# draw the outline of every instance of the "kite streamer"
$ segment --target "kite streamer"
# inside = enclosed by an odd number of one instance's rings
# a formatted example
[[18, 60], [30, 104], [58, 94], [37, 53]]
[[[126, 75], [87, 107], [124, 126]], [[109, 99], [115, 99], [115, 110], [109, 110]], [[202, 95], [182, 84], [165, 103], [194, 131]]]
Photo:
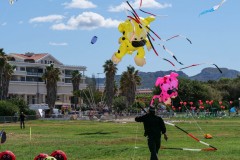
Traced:
[[[127, 2], [128, 6], [129, 5], [133, 12], [130, 12], [133, 14], [136, 19], [135, 20], [137, 23], [142, 24], [138, 15], [131, 5], [130, 5], [128, 1]], [[145, 27], [149, 30], [157, 37], [159, 37], [157, 38], [161, 40], [160, 36], [159, 36], [152, 30], [147, 26], [143, 25]]]
[[164, 45], [158, 44], [162, 46], [164, 50], [170, 54], [179, 64], [183, 65], [183, 63], [178, 61], [178, 60], [174, 54], [172, 54], [174, 53], [169, 50], [168, 50]]
[[129, 6], [132, 10], [133, 12], [136, 16], [139, 21], [140, 19], [138, 15], [131, 5], [130, 5], [128, 1], [126, 1]]
[[158, 54], [156, 50], [155, 49], [155, 48], [152, 43], [150, 37], [148, 33], [147, 36], [147, 37], [156, 55], [158, 56]]
[[173, 36], [163, 41], [168, 41], [175, 38], [180, 37], [184, 38], [191, 44], [192, 44], [191, 40], [188, 38], [182, 35], [177, 35]]
[[164, 58], [162, 59], [168, 62], [173, 66], [175, 67], [174, 63], [167, 59]]
[[165, 124], [173, 126], [177, 128], [188, 135], [189, 136], [198, 142], [211, 148], [198, 149], [182, 148], [175, 148], [161, 147], [161, 149], [175, 149], [180, 150], [195, 151], [216, 151], [217, 149], [217, 148], [207, 143], [200, 140], [190, 133], [189, 133], [183, 129], [176, 125], [172, 123], [168, 122], [164, 122]]
[[167, 17], [167, 15], [158, 15], [145, 11], [141, 9], [138, 9], [142, 12], [156, 17]]
[[[189, 66], [184, 67], [179, 69], [180, 70], [186, 69], [191, 67], [198, 66], [204, 64], [208, 64], [210, 63], [201, 63], [197, 64], [193, 64]], [[222, 73], [222, 70], [215, 64], [210, 64], [212, 65], [213, 65], [217, 68], [220, 73]]]
[[[190, 133], [189, 133], [183, 129], [176, 125], [172, 123], [164, 121], [164, 123], [168, 125], [173, 126], [185, 133], [192, 138], [198, 142], [211, 148], [196, 149], [188, 148], [181, 148], [165, 147], [161, 146], [161, 149], [172, 149], [177, 150], [192, 151], [216, 151], [217, 149], [217, 148], [207, 143], [200, 140], [194, 136]], [[146, 113], [147, 113], [140, 105], [139, 107]]]
[[142, 9], [138, 9], [141, 11], [145, 13], [153, 16], [158, 16], [156, 15], [151, 13], [143, 10]]
[[142, 4], [142, 0], [140, 0], [140, 4], [139, 8], [141, 8]]
[[222, 73], [221, 69], [215, 64], [211, 64], [213, 65], [218, 69], [220, 73]]
[[204, 14], [218, 10], [223, 4], [224, 2], [225, 4], [226, 0], [222, 0], [220, 4], [217, 5], [212, 7], [211, 9], [205, 10], [198, 15], [200, 16]]

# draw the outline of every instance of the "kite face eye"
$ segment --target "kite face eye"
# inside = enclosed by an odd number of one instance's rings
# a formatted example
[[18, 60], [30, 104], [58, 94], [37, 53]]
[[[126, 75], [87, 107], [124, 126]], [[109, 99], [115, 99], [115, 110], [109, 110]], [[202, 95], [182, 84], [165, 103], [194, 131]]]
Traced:
[[168, 89], [167, 94], [169, 94], [169, 95], [173, 93], [173, 90], [169, 90]]

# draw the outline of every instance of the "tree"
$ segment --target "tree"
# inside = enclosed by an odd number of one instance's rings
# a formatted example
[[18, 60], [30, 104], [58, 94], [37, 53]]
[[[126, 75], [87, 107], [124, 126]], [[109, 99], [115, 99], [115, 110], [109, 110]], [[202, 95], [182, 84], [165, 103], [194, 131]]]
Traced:
[[73, 70], [71, 74], [72, 74], [71, 82], [72, 80], [73, 92], [74, 100], [74, 104], [75, 110], [78, 102], [77, 100], [79, 98], [75, 95], [76, 91], [80, 90], [79, 89], [79, 85], [81, 80], [82, 75], [78, 70], [74, 70], [74, 72]]
[[17, 66], [13, 66], [8, 63], [5, 65], [5, 67], [3, 73], [2, 86], [3, 84], [2, 90], [3, 88], [2, 94], [3, 92], [2, 97], [3, 95], [2, 99], [7, 99], [7, 97], [9, 89], [9, 85], [12, 75], [13, 74], [16, 67]]
[[141, 78], [138, 74], [138, 70], [134, 70], [136, 69], [132, 66], [128, 66], [127, 69], [127, 71], [123, 72], [120, 79], [120, 90], [122, 95], [126, 97], [129, 104], [130, 105], [132, 105], [135, 100], [135, 95], [137, 87], [141, 85]]
[[118, 97], [117, 97], [113, 100], [113, 104], [114, 108], [113, 106], [115, 112], [119, 114], [121, 114], [123, 110], [124, 111], [127, 107], [127, 101], [126, 97], [122, 96]]
[[111, 60], [107, 60], [103, 66], [105, 75], [106, 76], [105, 89], [106, 99], [106, 103], [109, 108], [110, 109], [111, 109], [112, 103], [114, 96], [114, 78], [116, 74], [117, 70], [116, 64], [114, 64]]
[[12, 98], [7, 100], [7, 101], [18, 107], [20, 113], [23, 112], [25, 113], [23, 114], [30, 115], [36, 115], [36, 112], [34, 110], [30, 110], [28, 105], [27, 104], [24, 100], [25, 99], [20, 98], [16, 96], [17, 97], [10, 97]]
[[57, 83], [60, 79], [60, 77], [59, 77], [61, 73], [59, 69], [58, 68], [54, 68], [54, 64], [50, 64], [52, 65], [46, 67], [46, 69], [45, 73], [44, 73], [42, 78], [46, 81], [47, 97], [47, 103], [50, 109], [50, 114], [54, 113], [53, 112], [53, 108], [55, 107], [55, 103], [57, 96]]
[[0, 116], [12, 116], [17, 112], [19, 112], [19, 108], [14, 104], [8, 101], [3, 100], [1, 101], [0, 102]]
[[[154, 94], [147, 94], [149, 95], [143, 94], [140, 94], [136, 95], [136, 98], [137, 102], [141, 102], [144, 103], [144, 107], [146, 106], [150, 106], [149, 105], [152, 99], [153, 95]], [[159, 93], [160, 95], [160, 92]]]
[[3, 78], [5, 67], [7, 63], [7, 56], [3, 50], [3, 48], [1, 48], [0, 51], [0, 100], [3, 100], [3, 86], [4, 88], [3, 81], [4, 81]]
[[3, 100], [7, 99], [9, 84], [10, 80], [15, 68], [15, 66], [12, 66], [7, 62], [10, 57], [8, 57], [5, 53], [1, 47], [0, 52], [0, 99]]
[[[202, 100], [204, 102], [207, 100], [212, 100], [217, 101], [221, 100], [221, 96], [219, 91], [206, 84], [206, 83], [194, 80], [192, 80], [184, 78], [179, 78], [178, 97], [173, 100], [173, 106], [178, 106], [180, 101], [191, 102], [193, 102], [194, 107], [195, 106], [199, 105], [198, 100]], [[212, 81], [211, 83], [213, 83]]]

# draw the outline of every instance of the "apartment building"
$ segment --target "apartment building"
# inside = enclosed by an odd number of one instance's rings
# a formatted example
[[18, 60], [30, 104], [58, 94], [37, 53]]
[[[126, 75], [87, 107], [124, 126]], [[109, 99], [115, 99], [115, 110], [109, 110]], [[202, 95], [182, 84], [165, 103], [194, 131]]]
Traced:
[[54, 57], [50, 54], [46, 53], [36, 54], [28, 52], [24, 54], [12, 53], [8, 55], [13, 58], [11, 58], [10, 64], [16, 66], [16, 69], [13, 74], [10, 82], [9, 89], [9, 97], [13, 96], [17, 96], [21, 97], [29, 104], [39, 104], [46, 103], [46, 94], [47, 94], [45, 82], [43, 81], [42, 76], [44, 74], [46, 66], [47, 66], [53, 63], [55, 67], [59, 68], [61, 72], [60, 79], [57, 85], [58, 86], [57, 91], [57, 98], [56, 105], [69, 106], [71, 105], [71, 97], [73, 96], [72, 92], [71, 73], [74, 70], [78, 70], [82, 75], [82, 79], [79, 88], [84, 89], [86, 88], [85, 77], [86, 66], [77, 66], [65, 65], [59, 61]]

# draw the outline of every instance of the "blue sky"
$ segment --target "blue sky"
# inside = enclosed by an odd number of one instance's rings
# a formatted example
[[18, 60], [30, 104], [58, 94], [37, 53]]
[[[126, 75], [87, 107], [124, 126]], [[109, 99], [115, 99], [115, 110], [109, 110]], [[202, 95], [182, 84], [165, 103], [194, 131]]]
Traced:
[[[103, 65], [105, 61], [111, 58], [113, 53], [119, 49], [118, 39], [121, 35], [117, 28], [118, 24], [127, 19], [127, 12], [123, 9], [126, 5], [126, 1], [118, 0], [17, 0], [11, 5], [8, 0], [1, 0], [0, 3], [0, 46], [7, 53], [23, 53], [27, 52], [42, 53], [50, 53], [60, 61], [65, 64], [72, 65], [82, 65], [87, 67], [86, 75], [91, 76], [92, 74], [103, 73]], [[155, 31], [161, 38], [166, 39], [174, 35], [184, 35], [192, 41], [191, 45], [183, 38], [177, 38], [167, 42], [163, 42], [156, 39], [153, 43], [159, 54], [157, 57], [153, 51], [146, 51], [146, 60], [147, 64], [142, 67], [136, 66], [134, 62], [134, 55], [126, 55], [118, 65], [118, 74], [121, 74], [130, 65], [134, 66], [137, 70], [147, 72], [153, 72], [161, 70], [175, 70], [168, 62], [162, 60], [162, 58], [166, 58], [172, 61], [179, 68], [184, 67], [180, 65], [165, 51], [158, 44], [163, 44], [174, 53], [177, 58], [186, 66], [197, 63], [207, 63], [200, 66], [189, 68], [182, 71], [191, 76], [198, 74], [204, 67], [215, 67], [210, 64], [216, 63], [219, 67], [239, 70], [240, 66], [240, 39], [240, 0], [227, 0], [219, 9], [214, 12], [198, 16], [204, 10], [209, 9], [221, 2], [221, 0], [142, 0], [142, 9], [158, 15], [168, 15], [164, 17], [156, 17], [155, 21], [151, 23], [151, 29]], [[134, 7], [141, 17], [147, 17], [148, 15], [138, 11], [140, 0], [129, 0], [130, 4]], [[90, 43], [92, 36], [97, 36], [99, 40], [94, 44]], [[103, 75], [98, 76], [103, 78]]]

